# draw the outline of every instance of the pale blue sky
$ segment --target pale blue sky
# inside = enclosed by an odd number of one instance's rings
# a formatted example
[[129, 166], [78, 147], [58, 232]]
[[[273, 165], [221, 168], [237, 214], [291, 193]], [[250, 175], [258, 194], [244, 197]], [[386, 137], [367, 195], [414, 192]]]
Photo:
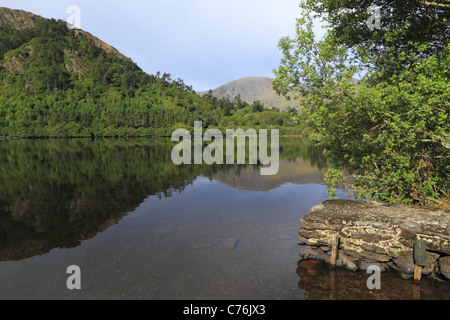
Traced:
[[232, 80], [247, 76], [260, 76], [273, 77], [272, 70], [279, 66], [281, 54], [277, 46], [280, 37], [295, 34], [295, 24], [300, 12], [299, 0], [133, 0], [124, 1], [111, 0], [0, 0], [0, 6], [29, 11], [44, 17], [66, 20], [70, 15], [66, 11], [70, 5], [78, 5], [81, 10], [81, 28], [95, 35], [133, 60], [147, 73], [154, 74], [158, 71], [171, 73], [173, 79], [180, 78], [197, 91], [212, 89]]

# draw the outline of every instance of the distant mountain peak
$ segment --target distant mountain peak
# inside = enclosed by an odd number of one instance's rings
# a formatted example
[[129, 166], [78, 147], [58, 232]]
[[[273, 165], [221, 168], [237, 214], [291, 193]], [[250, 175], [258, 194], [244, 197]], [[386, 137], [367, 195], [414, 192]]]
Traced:
[[[240, 96], [241, 100], [251, 104], [254, 102], [259, 100], [266, 108], [272, 108], [285, 109], [288, 107], [292, 107], [297, 108], [294, 102], [289, 101], [284, 97], [277, 95], [274, 89], [271, 81], [272, 79], [268, 77], [250, 76], [231, 81], [217, 88], [212, 90], [213, 95], [218, 99], [225, 98], [232, 101], [237, 97]], [[207, 91], [203, 92], [197, 93], [201, 96], [209, 92]]]

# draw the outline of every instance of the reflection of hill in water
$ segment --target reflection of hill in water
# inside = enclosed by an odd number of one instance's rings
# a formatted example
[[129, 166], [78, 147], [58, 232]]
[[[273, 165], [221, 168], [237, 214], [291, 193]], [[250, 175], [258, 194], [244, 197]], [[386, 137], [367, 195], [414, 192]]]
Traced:
[[173, 146], [170, 140], [149, 139], [145, 140], [55, 140], [33, 141], [22, 140], [0, 141], [0, 241], [0, 260], [19, 260], [45, 253], [54, 248], [62, 247], [71, 248], [80, 245], [81, 241], [91, 238], [120, 221], [122, 217], [136, 209], [149, 195], [170, 196], [171, 191], [181, 191], [206, 169], [201, 166], [192, 166], [178, 167], [171, 162], [170, 153]]
[[301, 184], [308, 184], [312, 183], [317, 184], [322, 184], [324, 181], [324, 173], [315, 166], [313, 166], [309, 160], [305, 160], [301, 158], [297, 158], [296, 160], [291, 160], [281, 159], [279, 171], [275, 176], [264, 176], [260, 175], [260, 170], [255, 168], [249, 167], [245, 168], [239, 172], [229, 172], [225, 174], [221, 172], [214, 175], [213, 178], [224, 183], [233, 188], [250, 191], [268, 191], [277, 188], [286, 183]]
[[[38, 255], [44, 254], [57, 247], [62, 247], [67, 248], [79, 246], [80, 241], [87, 240], [94, 237], [108, 228], [118, 223], [127, 212], [122, 213], [124, 214], [119, 214], [115, 217], [105, 222], [101, 225], [92, 225], [91, 228], [87, 228], [80, 233], [63, 235], [62, 231], [49, 233], [45, 231], [35, 232], [30, 228], [26, 238], [18, 239], [2, 245], [0, 248], [0, 261], [16, 261], [21, 260]], [[22, 231], [23, 226], [16, 226], [16, 231]], [[4, 248], [3, 245], [7, 245]]]
[[20, 260], [45, 253], [54, 248], [71, 248], [79, 246], [83, 240], [92, 238], [118, 222], [127, 214], [134, 211], [148, 196], [170, 197], [172, 192], [181, 192], [200, 175], [224, 181], [232, 187], [249, 190], [260, 188], [267, 190], [287, 182], [299, 183], [321, 181], [320, 172], [313, 167], [322, 163], [316, 152], [312, 152], [306, 142], [293, 139], [282, 140], [280, 155], [282, 159], [279, 174], [273, 177], [260, 177], [259, 171], [244, 165], [236, 166], [209, 166], [203, 165], [177, 166], [172, 163], [171, 152], [175, 144], [168, 139], [155, 139], [119, 140], [4, 140], [0, 143], [0, 261], [9, 261]]

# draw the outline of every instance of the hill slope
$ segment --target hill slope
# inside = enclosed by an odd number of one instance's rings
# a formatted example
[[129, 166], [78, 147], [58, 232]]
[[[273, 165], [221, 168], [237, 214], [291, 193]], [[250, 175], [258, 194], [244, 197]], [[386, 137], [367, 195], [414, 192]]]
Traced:
[[[232, 101], [238, 97], [244, 101], [250, 104], [256, 101], [260, 101], [266, 108], [276, 108], [284, 110], [288, 107], [298, 108], [294, 101], [287, 101], [284, 97], [277, 95], [273, 88], [270, 77], [245, 77], [225, 84], [211, 91], [214, 96], [219, 99], [224, 98], [228, 99]], [[209, 93], [207, 92], [201, 92], [198, 94], [203, 95]]]
[[0, 7], [0, 25], [5, 25], [10, 24], [14, 26], [14, 28], [19, 29], [30, 28], [35, 27], [36, 23], [41, 22], [44, 18], [26, 11], [20, 10], [16, 10], [3, 7]]
[[180, 79], [172, 80], [170, 74], [147, 75], [135, 63], [107, 44], [83, 30], [68, 29], [66, 22], [43, 18], [24, 11], [0, 8], [0, 137], [49, 137], [138, 136], [171, 135], [175, 128], [191, 128], [195, 121], [203, 121], [205, 128], [212, 127], [231, 128], [235, 125], [248, 126], [263, 126], [269, 129], [273, 126], [289, 127], [290, 133], [296, 125], [289, 115], [261, 110], [258, 106], [241, 106], [225, 101], [212, 100], [200, 97]]
[[[33, 13], [21, 10], [16, 10], [3, 7], [0, 7], [0, 26], [9, 25], [18, 30], [25, 29], [34, 28], [38, 24], [43, 23], [46, 19], [38, 15], [33, 14]], [[128, 59], [116, 49], [109, 45], [104, 42], [88, 32], [83, 30], [77, 29], [75, 31], [75, 36], [79, 37], [82, 36], [86, 39], [104, 50], [109, 53], [112, 53], [118, 57], [124, 59]]]

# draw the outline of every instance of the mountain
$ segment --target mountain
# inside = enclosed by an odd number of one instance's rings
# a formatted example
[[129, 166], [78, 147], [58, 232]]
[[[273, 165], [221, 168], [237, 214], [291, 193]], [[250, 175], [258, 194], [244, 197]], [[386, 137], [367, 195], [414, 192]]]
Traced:
[[245, 191], [262, 191], [266, 192], [277, 188], [287, 183], [298, 184], [309, 184], [313, 183], [320, 184], [324, 182], [324, 174], [316, 167], [312, 166], [310, 162], [300, 158], [293, 161], [285, 159], [280, 159], [280, 168], [277, 174], [272, 176], [264, 176], [260, 175], [259, 171], [251, 167], [244, 168], [237, 173], [228, 172], [226, 173], [219, 172], [213, 176], [215, 180], [220, 181], [233, 188]]
[[[232, 101], [240, 96], [241, 100], [251, 104], [256, 101], [260, 101], [266, 108], [277, 108], [281, 110], [286, 110], [288, 107], [299, 108], [295, 101], [289, 101], [284, 97], [278, 95], [273, 88], [270, 77], [246, 77], [229, 82], [217, 88], [212, 90], [213, 96], [219, 99], [224, 98], [228, 99]], [[203, 96], [209, 92], [199, 92], [199, 95]]]
[[10, 24], [14, 26], [14, 28], [19, 29], [30, 28], [35, 27], [36, 23], [40, 22], [44, 20], [44, 18], [26, 11], [9, 9], [10, 8], [0, 7], [0, 25], [5, 25]]
[[0, 8], [0, 137], [56, 137], [171, 136], [174, 130], [180, 128], [192, 128], [195, 121], [202, 121], [205, 128], [221, 128], [250, 127], [279, 128], [283, 134], [296, 134], [298, 125], [291, 115], [264, 109], [261, 105], [247, 107], [227, 101], [199, 97], [192, 88], [179, 79], [173, 80], [170, 73], [147, 74], [138, 65], [111, 46], [86, 31], [69, 28], [66, 21], [44, 18], [25, 11]]
[[[16, 29], [23, 29], [32, 28], [36, 26], [36, 25], [45, 21], [45, 18], [27, 11], [10, 9], [4, 7], [0, 7], [0, 26], [8, 25], [12, 25]], [[93, 35], [88, 32], [84, 31], [80, 29], [75, 29], [75, 36], [82, 36], [86, 39], [104, 50], [109, 53], [112, 53], [118, 57], [124, 59], [128, 59], [116, 49], [102, 41]]]

